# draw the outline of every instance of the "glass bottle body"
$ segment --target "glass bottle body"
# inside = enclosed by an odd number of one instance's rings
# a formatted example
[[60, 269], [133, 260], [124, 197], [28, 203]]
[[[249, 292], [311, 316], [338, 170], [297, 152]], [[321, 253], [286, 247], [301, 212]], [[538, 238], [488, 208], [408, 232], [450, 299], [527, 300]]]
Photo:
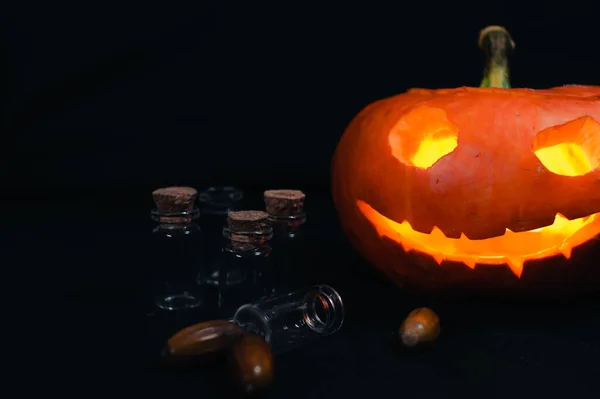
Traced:
[[342, 298], [332, 287], [325, 285], [317, 285], [306, 291], [299, 291], [269, 298], [264, 298], [254, 303], [241, 306], [234, 315], [233, 319], [244, 331], [260, 335], [269, 343], [274, 354], [278, 354], [298, 348], [312, 342], [321, 337], [333, 334], [342, 327], [344, 319], [344, 308]]
[[153, 254], [153, 281], [154, 300], [157, 307], [166, 310], [173, 310], [195, 308], [201, 305], [203, 301], [201, 289], [195, 282], [195, 277], [204, 264], [201, 232], [200, 228], [193, 220], [197, 218], [198, 212], [194, 211], [166, 215], [153, 212], [153, 219], [159, 222], [152, 232], [151, 250]]
[[210, 187], [199, 194], [198, 198], [201, 208], [201, 214], [227, 215], [230, 211], [236, 211], [245, 194], [242, 189], [231, 186], [217, 186], [213, 187]]
[[[199, 283], [211, 286], [229, 287], [238, 285], [244, 283], [253, 269], [253, 263], [260, 263], [261, 251], [257, 251], [256, 255], [253, 254], [253, 249], [242, 250], [232, 244], [227, 240], [221, 239], [217, 242], [220, 242], [219, 251], [216, 255], [212, 257], [208, 267], [204, 271], [202, 275], [199, 279]], [[266, 257], [270, 254], [270, 248]]]
[[272, 228], [256, 232], [231, 232], [226, 226], [223, 230], [224, 240], [220, 255], [205, 272], [201, 282], [206, 287], [216, 291], [217, 306], [222, 314], [229, 314], [241, 303], [259, 298], [270, 292], [271, 288], [272, 252], [269, 242], [272, 236]]

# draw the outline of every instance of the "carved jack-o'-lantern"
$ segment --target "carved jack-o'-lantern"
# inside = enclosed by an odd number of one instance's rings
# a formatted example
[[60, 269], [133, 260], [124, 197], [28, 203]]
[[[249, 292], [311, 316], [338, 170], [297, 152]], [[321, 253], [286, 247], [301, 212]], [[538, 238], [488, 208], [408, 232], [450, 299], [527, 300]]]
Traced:
[[[480, 45], [490, 49], [483, 87], [434, 90], [416, 89], [369, 105], [350, 123], [339, 144], [333, 159], [333, 196], [343, 226], [353, 244], [363, 256], [397, 283], [418, 288], [451, 286], [500, 291], [511, 288], [535, 291], [536, 287], [554, 287], [577, 283], [568, 279], [577, 266], [570, 262], [574, 249], [595, 238], [600, 230], [600, 87], [568, 86], [545, 90], [509, 89], [506, 54], [514, 45], [504, 28], [492, 27], [481, 32]], [[577, 281], [596, 278], [582, 273]]]

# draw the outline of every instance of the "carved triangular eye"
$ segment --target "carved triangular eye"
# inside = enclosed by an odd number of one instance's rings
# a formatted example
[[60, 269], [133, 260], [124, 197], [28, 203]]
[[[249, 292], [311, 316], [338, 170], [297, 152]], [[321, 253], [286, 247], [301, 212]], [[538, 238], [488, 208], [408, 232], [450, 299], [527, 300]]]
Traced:
[[458, 133], [459, 129], [448, 120], [444, 110], [437, 108], [425, 106], [419, 106], [405, 114], [394, 126], [391, 130], [388, 139], [393, 156], [402, 163], [424, 169], [429, 168], [440, 159], [451, 152], [457, 147]]
[[561, 125], [550, 127], [539, 132], [535, 138], [533, 148], [535, 154], [546, 169], [556, 174], [566, 176], [581, 176], [594, 170], [600, 166], [600, 124], [593, 117], [585, 116]]

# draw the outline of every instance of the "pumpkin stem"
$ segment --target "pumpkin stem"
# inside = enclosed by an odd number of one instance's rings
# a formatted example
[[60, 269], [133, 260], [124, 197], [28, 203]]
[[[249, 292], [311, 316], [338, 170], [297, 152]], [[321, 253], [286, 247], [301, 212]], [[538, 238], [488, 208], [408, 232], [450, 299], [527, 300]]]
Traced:
[[514, 50], [515, 44], [507, 30], [500, 26], [489, 26], [480, 32], [479, 39], [479, 47], [484, 51], [484, 77], [479, 87], [510, 88], [508, 58], [509, 54]]

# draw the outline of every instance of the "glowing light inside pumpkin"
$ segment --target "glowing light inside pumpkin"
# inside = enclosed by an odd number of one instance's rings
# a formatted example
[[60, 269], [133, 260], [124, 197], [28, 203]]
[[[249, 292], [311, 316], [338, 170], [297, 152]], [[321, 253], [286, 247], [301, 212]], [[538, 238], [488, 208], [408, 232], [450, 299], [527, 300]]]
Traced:
[[[414, 166], [426, 169], [434, 164], [438, 160], [445, 155], [453, 151], [457, 146], [457, 137], [450, 132], [442, 132], [441, 138], [436, 139], [436, 136], [440, 136], [439, 130], [437, 133], [427, 137], [421, 142], [417, 151], [410, 161]], [[444, 137], [443, 133], [445, 133], [449, 137]]]
[[[534, 151], [539, 160], [540, 159], [546, 168], [550, 171], [557, 174], [567, 176], [580, 176], [594, 169], [597, 165], [592, 166], [592, 161], [589, 159], [584, 151], [579, 145], [571, 143], [564, 143]], [[572, 159], [574, 162], [565, 162], [565, 159]]]
[[392, 155], [402, 162], [409, 165], [424, 169], [429, 168], [442, 157], [452, 152], [458, 146], [458, 127], [452, 124], [447, 118], [446, 112], [442, 109], [425, 106], [419, 106], [410, 111], [401, 118], [391, 130], [388, 139]]
[[597, 168], [600, 164], [600, 123], [589, 117], [582, 117], [562, 125], [550, 127], [537, 134], [533, 147], [535, 154], [544, 166], [553, 173], [565, 176], [581, 176]]
[[460, 262], [473, 269], [476, 264], [495, 265], [507, 265], [517, 277], [521, 276], [525, 261], [550, 257], [561, 254], [569, 260], [573, 248], [587, 241], [592, 237], [600, 233], [600, 221], [599, 214], [573, 220], [569, 220], [557, 213], [553, 224], [543, 228], [522, 232], [513, 232], [507, 229], [503, 236], [480, 240], [471, 240], [462, 234], [459, 239], [447, 238], [439, 228], [434, 227], [430, 234], [423, 233], [413, 230], [408, 221], [399, 223], [385, 217], [360, 199], [357, 203], [359, 209], [375, 228], [380, 236], [385, 236], [399, 243], [406, 252], [413, 250], [428, 254], [440, 265], [444, 260], [449, 261]]
[[[473, 269], [476, 264], [495, 265], [507, 265], [518, 278], [522, 275], [524, 263], [529, 260], [546, 258], [560, 254], [569, 260], [573, 248], [600, 234], [600, 213], [570, 221], [558, 212], [552, 225], [525, 232], [513, 232], [507, 229], [505, 235], [481, 240], [469, 240], [463, 233], [459, 239], [447, 238], [437, 226], [428, 234], [413, 230], [408, 221], [398, 222], [386, 218], [364, 201], [358, 200], [357, 207], [376, 229], [379, 235], [388, 237], [401, 245], [405, 251], [417, 251], [428, 254], [440, 265], [444, 260], [462, 263]], [[554, 173], [569, 176], [581, 176], [593, 170], [600, 165], [600, 124], [590, 117], [583, 117], [565, 124], [545, 129], [536, 136], [533, 148], [535, 154], [547, 169]], [[398, 159], [405, 162], [408, 148], [414, 145], [417, 135], [400, 137], [399, 134], [417, 126], [426, 130], [430, 124], [422, 118], [428, 115], [443, 125], [442, 130], [438, 127], [435, 134], [419, 135], [420, 144], [410, 162], [415, 166], [426, 168], [456, 147], [456, 132], [438, 109], [421, 107], [399, 123], [390, 134], [390, 144]]]

